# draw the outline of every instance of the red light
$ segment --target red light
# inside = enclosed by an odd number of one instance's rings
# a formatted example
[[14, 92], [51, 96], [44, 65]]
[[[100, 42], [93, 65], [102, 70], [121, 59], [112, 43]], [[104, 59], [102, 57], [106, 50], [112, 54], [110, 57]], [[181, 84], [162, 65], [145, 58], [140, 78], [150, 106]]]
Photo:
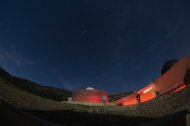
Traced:
[[141, 97], [141, 102], [145, 102], [150, 100], [154, 98], [155, 98], [155, 92], [153, 91], [151, 91], [145, 94], [140, 95]]
[[73, 93], [73, 97], [72, 95], [73, 101], [84, 102], [100, 102], [98, 103], [102, 102], [102, 96], [105, 96], [106, 97], [106, 101], [107, 103], [109, 102], [109, 98], [107, 93], [103, 91], [97, 90], [78, 90], [74, 92]]
[[184, 85], [182, 85], [175, 90], [174, 92], [178, 92], [185, 88], [186, 87], [185, 83]]

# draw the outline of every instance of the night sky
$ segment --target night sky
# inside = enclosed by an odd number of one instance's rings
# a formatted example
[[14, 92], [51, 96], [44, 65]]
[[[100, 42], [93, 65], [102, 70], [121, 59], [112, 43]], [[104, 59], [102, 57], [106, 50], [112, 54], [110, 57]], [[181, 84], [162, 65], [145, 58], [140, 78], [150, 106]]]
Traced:
[[42, 0], [0, 0], [0, 66], [12, 74], [20, 77], [25, 78], [46, 86], [51, 86], [70, 90], [74, 90], [88, 87], [92, 87], [110, 92], [110, 93], [127, 91], [139, 89], [160, 76], [163, 64], [169, 59], [174, 58], [178, 59], [184, 55], [190, 55], [190, 0]]

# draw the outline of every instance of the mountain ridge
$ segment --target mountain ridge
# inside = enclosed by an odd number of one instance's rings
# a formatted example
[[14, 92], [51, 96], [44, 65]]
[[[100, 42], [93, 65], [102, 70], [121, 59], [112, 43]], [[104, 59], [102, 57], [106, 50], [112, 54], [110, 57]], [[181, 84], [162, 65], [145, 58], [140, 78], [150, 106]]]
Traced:
[[7, 72], [7, 71], [0, 67], [0, 79], [5, 81], [6, 83], [7, 84], [13, 86], [22, 90], [24, 90], [36, 95], [46, 98], [47, 98], [59, 101], [63, 101], [68, 99], [68, 97], [70, 97], [72, 93], [71, 91], [65, 89], [61, 89], [54, 87], [43, 86], [40, 84], [34, 82], [30, 80], [21, 78], [19, 77], [17, 77]]

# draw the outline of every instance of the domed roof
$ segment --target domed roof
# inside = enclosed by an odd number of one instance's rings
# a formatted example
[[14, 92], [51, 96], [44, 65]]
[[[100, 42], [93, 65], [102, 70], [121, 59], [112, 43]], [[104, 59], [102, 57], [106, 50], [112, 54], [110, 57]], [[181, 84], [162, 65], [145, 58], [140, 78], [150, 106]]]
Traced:
[[177, 59], [171, 59], [166, 62], [164, 64], [162, 68], [161, 73], [162, 75], [174, 66], [178, 61]]
[[109, 102], [109, 96], [107, 92], [100, 90], [95, 89], [91, 87], [87, 87], [89, 88], [74, 91], [72, 94], [72, 101], [85, 102], [98, 102], [98, 103], [102, 102], [102, 96], [106, 96], [106, 102]]
[[95, 88], [91, 87], [87, 87], [86, 90], [95, 90]]

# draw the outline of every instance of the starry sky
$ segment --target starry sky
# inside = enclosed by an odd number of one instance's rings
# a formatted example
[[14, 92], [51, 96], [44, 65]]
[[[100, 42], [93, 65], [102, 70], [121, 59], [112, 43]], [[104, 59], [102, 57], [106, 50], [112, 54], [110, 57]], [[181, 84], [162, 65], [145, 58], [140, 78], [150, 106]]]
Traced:
[[101, 89], [112, 93], [136, 90], [144, 86], [160, 76], [163, 64], [169, 59], [174, 58], [178, 59], [183, 56], [190, 54], [190, 0], [98, 0], [0, 0], [0, 66], [12, 74], [24, 78], [29, 79], [42, 85], [56, 87], [70, 90], [74, 90], [89, 87], [93, 87], [97, 89]]

